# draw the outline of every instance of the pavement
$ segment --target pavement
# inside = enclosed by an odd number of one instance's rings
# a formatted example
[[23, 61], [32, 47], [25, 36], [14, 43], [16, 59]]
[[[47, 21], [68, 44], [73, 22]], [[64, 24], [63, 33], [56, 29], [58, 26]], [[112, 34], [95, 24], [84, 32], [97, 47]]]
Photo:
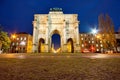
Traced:
[[[40, 54], [36, 55], [32, 54], [31, 56], [31, 54], [23, 53], [7, 53], [5, 54], [0, 54], [0, 58], [13, 58], [20, 59], [33, 58], [59, 58], [57, 57], [62, 58], [60, 57], [69, 58], [79, 58], [83, 57], [84, 58], [97, 59], [98, 57], [98, 59], [102, 58], [106, 59], [111, 58], [120, 58], [120, 54], [119, 53], [117, 54], [108, 54], [94, 53], [86, 53], [88, 54], [84, 53], [80, 53], [80, 54], [79, 56], [77, 52], [77, 56], [76, 54], [74, 55], [75, 54], [69, 55], [70, 54], [66, 55], [56, 55], [55, 53], [55, 56], [53, 52], [53, 55], [43, 55], [45, 54], [39, 55]], [[51, 54], [52, 54], [52, 53], [51, 52]]]

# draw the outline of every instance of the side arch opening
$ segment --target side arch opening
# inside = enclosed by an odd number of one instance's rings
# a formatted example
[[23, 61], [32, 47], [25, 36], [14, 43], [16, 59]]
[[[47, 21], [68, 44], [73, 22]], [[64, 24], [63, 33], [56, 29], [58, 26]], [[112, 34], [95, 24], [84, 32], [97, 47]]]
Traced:
[[67, 41], [67, 51], [70, 53], [74, 53], [74, 48], [73, 39], [71, 38], [70, 37]]
[[45, 40], [42, 38], [40, 38], [39, 41], [38, 51], [39, 53], [44, 52], [45, 52]]

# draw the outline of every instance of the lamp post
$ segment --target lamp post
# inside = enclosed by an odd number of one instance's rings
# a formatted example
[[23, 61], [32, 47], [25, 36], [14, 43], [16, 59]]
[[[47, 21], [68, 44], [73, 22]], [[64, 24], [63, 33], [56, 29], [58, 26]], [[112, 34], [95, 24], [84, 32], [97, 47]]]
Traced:
[[[11, 39], [12, 41], [11, 46], [11, 50], [12, 52], [16, 52], [16, 43], [15, 45], [16, 39], [15, 41], [16, 37], [16, 34], [14, 33], [15, 34], [11, 34]], [[13, 44], [14, 44], [14, 45], [13, 46]]]
[[[92, 35], [93, 34], [93, 37], [96, 37], [97, 32], [98, 33], [98, 30], [95, 28], [91, 30]], [[93, 53], [95, 51], [95, 46], [92, 44], [90, 48], [92, 50]], [[98, 35], [97, 37], [99, 37]], [[95, 41], [94, 41], [95, 42]], [[96, 43], [95, 43], [96, 44]]]

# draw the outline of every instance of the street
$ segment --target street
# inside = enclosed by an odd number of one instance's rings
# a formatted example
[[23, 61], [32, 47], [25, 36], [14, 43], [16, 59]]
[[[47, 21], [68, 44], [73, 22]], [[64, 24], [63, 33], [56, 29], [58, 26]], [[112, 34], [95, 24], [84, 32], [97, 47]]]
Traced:
[[8, 54], [0, 54], [0, 58], [14, 58], [19, 59], [32, 58], [57, 58], [55, 57], [60, 58], [64, 57], [69, 58], [75, 58], [75, 57], [79, 58], [83, 57], [84, 58], [96, 59], [97, 58], [107, 58], [105, 59], [110, 58], [120, 58], [120, 54], [108, 54], [94, 53], [83, 53], [77, 54], [79, 53], [75, 54], [77, 53], [71, 54], [73, 53], [69, 54], [71, 53], [67, 54], [69, 53], [65, 54], [61, 54], [63, 53], [59, 54], [49, 53], [47, 56], [47, 53], [40, 53], [38, 54], [34, 53], [36, 54], [31, 53], [33, 54], [21, 53], [10, 53]]
[[59, 54], [51, 53], [36, 53], [32, 54], [24, 53], [19, 53], [10, 54], [6, 53], [8, 54], [0, 54], [0, 80], [120, 80], [120, 63], [119, 65], [120, 59], [120, 54], [107, 54], [89, 53], [73, 53], [75, 54], [69, 53], [57, 53]]

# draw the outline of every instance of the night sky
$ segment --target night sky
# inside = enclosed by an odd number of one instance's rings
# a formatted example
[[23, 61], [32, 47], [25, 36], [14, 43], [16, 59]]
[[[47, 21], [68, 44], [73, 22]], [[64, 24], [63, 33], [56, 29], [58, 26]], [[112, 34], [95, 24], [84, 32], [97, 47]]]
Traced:
[[106, 13], [110, 16], [114, 23], [115, 27], [115, 31], [117, 31], [120, 26], [120, 0], [0, 0], [0, 23], [3, 27], [4, 25], [4, 30], [10, 33], [17, 32], [26, 32], [32, 34], [33, 29], [32, 28], [32, 23], [34, 16], [34, 14], [44, 14], [42, 13], [48, 14], [50, 8], [51, 8], [55, 7], [62, 8], [64, 13], [67, 14], [71, 14], [73, 13], [78, 14], [78, 20], [80, 21], [80, 25], [79, 28], [80, 32], [90, 32], [91, 27], [97, 27], [98, 23], [98, 15], [102, 14], [100, 13], [106, 14]]

